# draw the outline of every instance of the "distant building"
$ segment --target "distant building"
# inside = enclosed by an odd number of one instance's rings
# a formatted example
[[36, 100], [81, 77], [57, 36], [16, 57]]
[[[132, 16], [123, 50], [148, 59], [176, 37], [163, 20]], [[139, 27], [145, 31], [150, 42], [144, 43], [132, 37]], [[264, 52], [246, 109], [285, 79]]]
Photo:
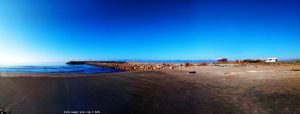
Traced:
[[278, 59], [276, 58], [267, 58], [265, 62], [268, 63], [273, 63], [278, 62]]

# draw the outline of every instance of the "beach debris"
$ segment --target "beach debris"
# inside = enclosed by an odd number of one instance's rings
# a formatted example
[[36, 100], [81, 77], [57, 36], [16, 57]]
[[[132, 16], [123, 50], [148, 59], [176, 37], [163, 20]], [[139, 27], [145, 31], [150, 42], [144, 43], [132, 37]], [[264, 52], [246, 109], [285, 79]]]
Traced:
[[225, 80], [229, 80], [231, 78], [227, 77], [226, 76]]
[[191, 71], [188, 73], [196, 73], [196, 71]]
[[287, 107], [286, 106], [285, 110], [282, 111], [282, 113], [289, 113], [289, 108]]
[[0, 108], [0, 114], [10, 114], [6, 112]]
[[300, 71], [300, 68], [292, 68], [291, 71]]

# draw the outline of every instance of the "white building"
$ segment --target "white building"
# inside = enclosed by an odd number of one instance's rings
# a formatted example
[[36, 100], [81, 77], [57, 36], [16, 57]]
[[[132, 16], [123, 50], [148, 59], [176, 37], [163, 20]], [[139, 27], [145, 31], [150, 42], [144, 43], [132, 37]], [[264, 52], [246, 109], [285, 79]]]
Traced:
[[268, 63], [273, 63], [278, 62], [278, 59], [276, 58], [267, 58], [265, 62]]

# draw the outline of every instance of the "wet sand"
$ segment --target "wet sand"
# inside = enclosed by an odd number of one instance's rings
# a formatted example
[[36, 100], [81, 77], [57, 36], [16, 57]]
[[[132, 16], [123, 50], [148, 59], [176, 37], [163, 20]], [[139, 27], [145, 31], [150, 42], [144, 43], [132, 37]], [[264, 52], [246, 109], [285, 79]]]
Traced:
[[[36, 114], [43, 113], [64, 113], [64, 111], [99, 111], [103, 114], [189, 114], [232, 113], [300, 113], [300, 72], [290, 70], [293, 66], [247, 66], [243, 67], [239, 66], [194, 66], [196, 67], [180, 68], [169, 70], [130, 72], [113, 73], [90, 75], [81, 75], [71, 76], [43, 74], [34, 75], [18, 74], [0, 74], [0, 108], [15, 114], [24, 113]], [[196, 71], [196, 73], [187, 73], [190, 71]]]

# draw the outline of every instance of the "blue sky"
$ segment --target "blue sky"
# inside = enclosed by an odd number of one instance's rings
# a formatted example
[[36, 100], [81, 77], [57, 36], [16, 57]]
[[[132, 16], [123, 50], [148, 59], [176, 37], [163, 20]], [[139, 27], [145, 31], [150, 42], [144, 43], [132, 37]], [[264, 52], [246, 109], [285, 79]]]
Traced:
[[230, 59], [262, 58], [271, 57], [277, 57], [283, 59], [289, 59], [300, 58], [300, 4], [299, 0], [0, 0], [0, 62], [49, 61], [86, 60], [88, 59], [99, 60], [136, 59], [142, 60], [203, 59], [213, 59], [221, 57], [226, 57]]

